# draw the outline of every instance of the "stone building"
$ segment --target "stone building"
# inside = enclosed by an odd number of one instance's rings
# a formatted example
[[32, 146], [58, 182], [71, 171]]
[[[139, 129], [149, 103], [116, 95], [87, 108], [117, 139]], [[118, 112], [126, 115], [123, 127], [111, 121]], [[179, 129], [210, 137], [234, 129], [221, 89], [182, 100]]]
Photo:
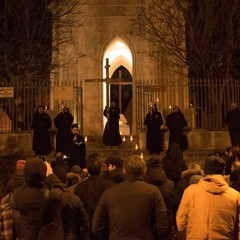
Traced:
[[[116, 100], [121, 108], [120, 132], [124, 135], [132, 134], [136, 136], [138, 129], [138, 121], [142, 122], [143, 115], [138, 115], [139, 108], [143, 108], [141, 112], [146, 113], [149, 101], [157, 101], [159, 110], [163, 111], [171, 105], [178, 105], [182, 108], [186, 108], [189, 104], [185, 101], [187, 92], [185, 88], [168, 91], [164, 87], [165, 83], [182, 81], [182, 70], [167, 64], [170, 57], [163, 55], [159, 55], [158, 58], [152, 56], [152, 50], [145, 41], [131, 34], [132, 24], [132, 19], [137, 16], [137, 11], [142, 2], [141, 0], [107, 0], [101, 1], [93, 0], [89, 0], [83, 8], [83, 14], [80, 21], [81, 25], [77, 28], [72, 29], [71, 34], [76, 41], [75, 44], [63, 46], [60, 50], [59, 55], [54, 58], [62, 64], [58, 74], [53, 76], [52, 80], [55, 86], [57, 84], [63, 85], [65, 81], [72, 83], [81, 83], [82, 91], [82, 105], [78, 107], [82, 109], [82, 117], [78, 122], [81, 126], [85, 135], [93, 135], [97, 136], [102, 135], [105, 121], [103, 114], [103, 110], [109, 101]], [[147, 94], [147, 98], [141, 98], [142, 103], [139, 101], [137, 87], [138, 81], [155, 80], [155, 85], [150, 89], [144, 89], [142, 95]], [[63, 104], [72, 98], [64, 91], [58, 99], [58, 104]], [[105, 82], [110, 77], [109, 84]], [[72, 109], [76, 106], [69, 104]], [[155, 96], [157, 91], [161, 95]], [[109, 95], [107, 91], [109, 85]]]

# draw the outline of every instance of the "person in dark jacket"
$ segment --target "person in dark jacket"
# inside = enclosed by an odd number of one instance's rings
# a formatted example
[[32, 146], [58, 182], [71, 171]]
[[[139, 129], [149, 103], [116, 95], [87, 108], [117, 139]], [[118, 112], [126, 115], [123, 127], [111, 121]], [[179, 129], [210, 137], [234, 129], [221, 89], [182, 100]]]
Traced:
[[169, 145], [172, 143], [177, 143], [180, 147], [182, 151], [187, 149], [188, 148], [186, 138], [183, 133], [183, 128], [188, 126], [185, 118], [183, 114], [180, 110], [178, 106], [176, 106], [173, 108], [173, 112], [167, 115], [166, 120], [166, 125], [168, 128], [170, 132], [169, 139]]
[[70, 170], [69, 161], [69, 157], [68, 157], [61, 152], [57, 152], [55, 155], [55, 160], [51, 162], [51, 166], [52, 168], [53, 169], [58, 166], [59, 166], [65, 169], [66, 172], [69, 172]]
[[103, 135], [103, 143], [107, 146], [117, 146], [121, 144], [122, 142], [121, 137], [119, 131], [119, 124], [120, 112], [120, 108], [116, 106], [116, 104], [113, 100], [110, 107], [106, 106], [104, 110], [103, 114], [107, 119], [108, 120], [105, 126], [104, 132]]
[[162, 158], [162, 165], [167, 177], [168, 178], [173, 181], [174, 181], [175, 185], [176, 185], [179, 180], [180, 180], [182, 172], [186, 170], [187, 170], [187, 166], [183, 158], [183, 155], [181, 150], [178, 144], [176, 143], [171, 143], [169, 146], [168, 150], [166, 152], [166, 156]]
[[240, 149], [240, 147], [238, 146], [232, 146], [230, 149], [229, 154], [226, 158], [225, 160], [226, 164], [225, 171], [225, 175], [229, 175], [231, 173], [231, 169], [233, 162], [235, 162], [237, 159], [237, 154], [239, 153]]
[[99, 201], [93, 218], [92, 226], [92, 230], [96, 238], [100, 240], [106, 239], [113, 240], [130, 240], [144, 239], [148, 240], [159, 239], [165, 239], [169, 225], [169, 220], [166, 206], [161, 193], [157, 187], [143, 181], [146, 170], [145, 160], [136, 155], [132, 155], [124, 159], [123, 167], [126, 174], [126, 179], [112, 188], [106, 190]]
[[24, 169], [26, 164], [26, 160], [19, 159], [16, 163], [16, 169], [14, 173], [7, 182], [6, 185], [6, 190], [8, 193], [12, 193], [16, 188], [20, 186], [25, 182]]
[[60, 214], [62, 207], [66, 205], [69, 200], [69, 194], [66, 187], [57, 177], [52, 171], [50, 164], [37, 158], [26, 161], [27, 162], [24, 169], [25, 183], [16, 189], [15, 189], [13, 194], [15, 202], [15, 207], [19, 212], [21, 216], [20, 227], [15, 227], [22, 230], [17, 235], [26, 240], [36, 239], [63, 240], [64, 236]]
[[163, 143], [162, 139], [163, 139], [161, 134], [160, 127], [162, 126], [163, 122], [162, 116], [160, 112], [158, 112], [156, 104], [152, 105], [150, 105], [150, 109], [148, 113], [145, 118], [144, 124], [147, 126], [147, 130], [146, 147], [148, 150], [150, 154], [161, 154], [159, 153], [163, 151]]
[[168, 235], [164, 238], [167, 240], [174, 240], [174, 218], [173, 211], [174, 203], [175, 191], [175, 187], [174, 182], [170, 180], [167, 178], [163, 168], [162, 169], [162, 164], [161, 160], [159, 156], [156, 155], [149, 158], [146, 164], [147, 165], [147, 169], [145, 177], [145, 181], [158, 187], [164, 199], [167, 208], [169, 219], [170, 224], [168, 232]]
[[106, 164], [107, 170], [105, 170], [102, 174], [103, 177], [115, 183], [118, 183], [123, 181], [123, 167], [122, 169], [123, 164], [123, 160], [121, 158], [117, 157], [108, 157], [106, 160]]
[[[101, 171], [101, 162], [98, 156], [99, 155], [91, 155], [87, 160], [87, 165], [86, 167], [90, 176], [89, 175], [88, 179], [80, 183], [75, 187], [74, 194], [75, 194], [80, 197], [82, 201], [88, 215], [88, 219], [91, 226], [93, 216], [98, 202], [105, 190], [115, 185], [114, 183], [104, 178], [100, 175]], [[90, 231], [90, 235], [91, 239], [95, 239], [92, 234]]]
[[71, 167], [75, 165], [79, 165], [82, 169], [86, 168], [86, 147], [85, 142], [83, 138], [79, 133], [78, 126], [77, 124], [73, 124], [71, 127], [71, 130], [72, 132], [69, 137], [69, 147], [68, 154], [70, 158], [69, 162], [69, 166]]
[[68, 152], [69, 146], [69, 136], [71, 133], [71, 126], [73, 122], [74, 118], [73, 116], [70, 112], [68, 107], [67, 106], [63, 106], [65, 107], [62, 107], [61, 112], [54, 118], [54, 122], [57, 129], [56, 140], [56, 153], [58, 152], [62, 152], [65, 154], [69, 153]]
[[232, 102], [230, 108], [231, 108], [226, 114], [225, 122], [228, 127], [229, 134], [232, 146], [236, 146], [240, 145], [240, 110], [239, 110], [236, 102]]
[[52, 126], [51, 120], [48, 114], [44, 112], [44, 108], [41, 104], [37, 109], [35, 114], [34, 115], [33, 120], [31, 124], [31, 128], [34, 129], [33, 138], [33, 144], [32, 148], [36, 155], [48, 155], [51, 153], [50, 136], [49, 130]]
[[[90, 228], [88, 219], [86, 211], [80, 198], [75, 195], [71, 192], [69, 202], [62, 208], [61, 212], [61, 216], [64, 232], [64, 239], [67, 240], [87, 240], [89, 236], [89, 232]], [[61, 180], [63, 184], [68, 185], [67, 173], [64, 169], [58, 166], [53, 169], [54, 174]]]

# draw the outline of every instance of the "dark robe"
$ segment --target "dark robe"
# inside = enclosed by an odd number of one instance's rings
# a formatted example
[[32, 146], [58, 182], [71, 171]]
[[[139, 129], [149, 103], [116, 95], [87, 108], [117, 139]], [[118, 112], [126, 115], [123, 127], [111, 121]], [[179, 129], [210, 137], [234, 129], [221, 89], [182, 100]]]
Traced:
[[74, 117], [69, 113], [60, 113], [54, 118], [54, 122], [56, 127], [58, 130], [56, 136], [56, 152], [62, 152], [65, 154], [67, 154], [69, 147], [69, 137], [71, 134], [71, 127]]
[[170, 132], [169, 141], [169, 145], [172, 143], [177, 143], [180, 147], [182, 151], [188, 149], [186, 138], [183, 133], [183, 128], [187, 126], [187, 123], [183, 114], [179, 111], [180, 112], [173, 112], [166, 116], [166, 126], [169, 128]]
[[36, 112], [33, 119], [31, 126], [32, 129], [34, 129], [33, 138], [33, 144], [32, 148], [34, 152], [35, 150], [36, 155], [48, 155], [51, 153], [50, 136], [48, 129], [50, 129], [52, 125], [51, 120], [48, 114], [46, 113], [40, 113]]
[[[70, 137], [70, 148], [68, 153], [67, 154], [69, 155], [70, 159], [69, 163], [70, 167], [75, 166], [73, 165], [78, 165], [82, 168], [86, 168], [86, 159], [85, 161], [86, 155], [86, 147], [85, 142], [82, 136], [78, 134], [77, 135], [77, 139], [74, 141], [73, 139], [75, 135], [73, 134], [71, 134]], [[75, 143], [77, 143], [82, 143], [79, 145]]]
[[161, 113], [157, 111], [153, 111], [152, 114], [150, 112], [146, 115], [144, 123], [147, 127], [147, 134], [146, 147], [150, 153], [151, 154], [161, 154], [159, 153], [163, 151], [163, 144], [162, 137], [161, 133], [160, 128], [163, 123], [163, 121]]
[[235, 109], [231, 110], [226, 113], [226, 117], [225, 122], [227, 124], [230, 138], [232, 147], [233, 146], [237, 146], [240, 145], [240, 111], [238, 109]]
[[122, 142], [121, 137], [119, 131], [119, 121], [120, 115], [119, 117], [120, 111], [121, 110], [117, 107], [110, 107], [108, 112], [106, 107], [104, 110], [104, 116], [107, 117], [109, 113], [109, 117], [104, 130], [103, 138], [103, 142], [105, 145], [116, 146], [120, 145]]

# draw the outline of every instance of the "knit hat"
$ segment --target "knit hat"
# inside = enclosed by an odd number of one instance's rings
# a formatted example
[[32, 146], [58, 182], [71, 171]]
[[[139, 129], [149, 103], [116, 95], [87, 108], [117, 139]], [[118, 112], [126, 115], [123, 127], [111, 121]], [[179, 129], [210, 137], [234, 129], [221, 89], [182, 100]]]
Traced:
[[26, 160], [18, 160], [16, 163], [16, 170], [20, 170], [24, 169], [24, 168], [26, 164]]
[[225, 162], [221, 157], [215, 156], [212, 155], [212, 156], [207, 157], [207, 159], [205, 161], [203, 170], [206, 175], [211, 174], [223, 174], [223, 172], [225, 168], [226, 163]]

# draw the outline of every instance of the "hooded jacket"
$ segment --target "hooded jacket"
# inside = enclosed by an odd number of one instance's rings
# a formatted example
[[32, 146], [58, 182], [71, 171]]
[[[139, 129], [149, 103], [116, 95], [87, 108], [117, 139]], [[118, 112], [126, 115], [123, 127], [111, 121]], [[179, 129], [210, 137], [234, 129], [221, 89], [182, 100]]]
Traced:
[[214, 240], [225, 239], [229, 239], [233, 240], [240, 239], [240, 237], [237, 237], [238, 229], [237, 223], [238, 221], [239, 197], [239, 193], [235, 190], [228, 186], [222, 175], [207, 175], [196, 184], [190, 185], [184, 192], [176, 217], [178, 231], [182, 232], [186, 231], [186, 239], [209, 239]]

